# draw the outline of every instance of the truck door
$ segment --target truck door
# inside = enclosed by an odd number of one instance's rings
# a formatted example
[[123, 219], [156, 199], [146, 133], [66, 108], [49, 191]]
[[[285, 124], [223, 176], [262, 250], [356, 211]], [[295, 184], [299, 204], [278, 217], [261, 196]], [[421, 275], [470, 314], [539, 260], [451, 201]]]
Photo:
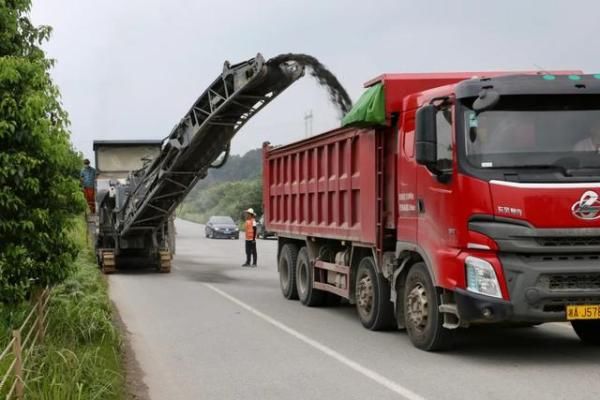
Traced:
[[403, 113], [403, 118], [400, 129], [399, 147], [397, 152], [398, 156], [397, 169], [398, 167], [397, 196], [397, 240], [403, 247], [412, 249], [417, 242], [417, 223], [416, 188], [416, 171], [417, 165], [415, 159], [414, 149], [415, 139], [415, 116], [414, 112]]
[[458, 244], [457, 238], [456, 207], [461, 207], [457, 201], [456, 162], [455, 142], [453, 132], [453, 117], [452, 106], [438, 110], [436, 117], [437, 143], [437, 161], [434, 169], [421, 165], [417, 165], [417, 241], [432, 270], [434, 280], [437, 285], [443, 285], [443, 261], [444, 257], [456, 252]]

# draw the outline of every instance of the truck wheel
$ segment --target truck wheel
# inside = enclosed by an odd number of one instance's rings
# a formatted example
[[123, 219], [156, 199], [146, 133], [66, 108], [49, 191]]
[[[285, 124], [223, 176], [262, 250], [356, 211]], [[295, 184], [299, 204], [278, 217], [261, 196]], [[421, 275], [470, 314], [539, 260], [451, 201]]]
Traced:
[[361, 260], [358, 269], [355, 284], [356, 306], [360, 320], [364, 327], [371, 330], [379, 330], [392, 328], [395, 324], [393, 305], [390, 299], [390, 289], [389, 285], [384, 279], [382, 275], [376, 272], [374, 261], [371, 257], [366, 257]]
[[311, 267], [309, 259], [307, 247], [302, 247], [299, 252], [296, 267], [296, 284], [299, 298], [302, 304], [310, 307], [323, 305], [326, 298], [325, 292], [313, 288], [313, 279], [314, 269]]
[[280, 280], [280, 286], [284, 297], [291, 300], [298, 299], [298, 295], [296, 285], [296, 274], [295, 270], [298, 256], [298, 249], [296, 245], [290, 243], [283, 246], [279, 259], [278, 268]]
[[453, 339], [454, 331], [443, 328], [443, 318], [439, 310], [439, 297], [433, 283], [429, 273], [424, 263], [420, 262], [415, 264], [408, 273], [404, 293], [404, 306], [405, 324], [408, 335], [414, 346], [420, 349], [428, 351], [436, 351], [445, 349], [451, 346]]
[[574, 330], [583, 343], [596, 346], [600, 345], [600, 320], [582, 320], [580, 321], [571, 321], [572, 326]]

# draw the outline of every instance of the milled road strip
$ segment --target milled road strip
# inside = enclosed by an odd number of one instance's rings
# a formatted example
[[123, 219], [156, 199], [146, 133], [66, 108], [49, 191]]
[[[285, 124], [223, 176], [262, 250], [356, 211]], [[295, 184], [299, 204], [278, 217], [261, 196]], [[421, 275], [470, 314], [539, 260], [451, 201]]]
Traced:
[[250, 306], [238, 299], [210, 284], [204, 283], [205, 286], [227, 299], [272, 325], [296, 338], [363, 375], [401, 396], [408, 400], [425, 400], [425, 398], [398, 384], [370, 369], [365, 367], [341, 354], [325, 345], [315, 340], [310, 338], [282, 323], [256, 309]]

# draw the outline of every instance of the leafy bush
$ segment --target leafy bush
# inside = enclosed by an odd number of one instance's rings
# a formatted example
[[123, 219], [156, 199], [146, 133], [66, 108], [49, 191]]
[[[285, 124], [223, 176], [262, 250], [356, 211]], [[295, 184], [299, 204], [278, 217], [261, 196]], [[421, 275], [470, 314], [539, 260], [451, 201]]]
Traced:
[[33, 26], [28, 17], [32, 0], [0, 1], [0, 303], [18, 303], [28, 296], [33, 286], [52, 284], [62, 281], [67, 275], [78, 250], [68, 235], [71, 217], [84, 209], [85, 204], [79, 188], [78, 177], [80, 158], [73, 150], [69, 138], [67, 116], [60, 105], [58, 88], [52, 83], [49, 73], [52, 64], [39, 46], [50, 36], [51, 28]]

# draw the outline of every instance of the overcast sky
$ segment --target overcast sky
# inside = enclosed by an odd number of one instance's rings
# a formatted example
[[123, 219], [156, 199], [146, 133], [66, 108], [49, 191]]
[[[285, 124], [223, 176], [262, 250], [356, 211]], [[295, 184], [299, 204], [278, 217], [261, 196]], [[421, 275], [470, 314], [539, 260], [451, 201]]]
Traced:
[[[288, 52], [301, 52], [313, 55], [332, 70], [355, 100], [361, 95], [363, 82], [384, 72], [415, 72], [517, 69], [581, 69], [587, 72], [600, 72], [600, 1], [480, 1], [371, 0], [359, 2], [346, 0], [259, 1], [212, 0], [33, 0], [33, 23], [51, 25], [55, 32], [46, 47], [49, 56], [58, 60], [52, 74], [62, 93], [63, 102], [72, 122], [72, 136], [75, 147], [91, 158], [93, 139], [160, 139], [166, 136], [200, 94], [220, 73], [225, 59], [235, 63], [252, 57], [259, 51], [267, 58]], [[327, 93], [306, 76], [285, 92], [243, 128], [233, 140], [233, 153], [241, 153], [260, 146], [266, 140], [279, 145], [305, 136], [304, 114], [312, 109], [314, 134], [339, 125], [336, 111], [328, 102]]]

